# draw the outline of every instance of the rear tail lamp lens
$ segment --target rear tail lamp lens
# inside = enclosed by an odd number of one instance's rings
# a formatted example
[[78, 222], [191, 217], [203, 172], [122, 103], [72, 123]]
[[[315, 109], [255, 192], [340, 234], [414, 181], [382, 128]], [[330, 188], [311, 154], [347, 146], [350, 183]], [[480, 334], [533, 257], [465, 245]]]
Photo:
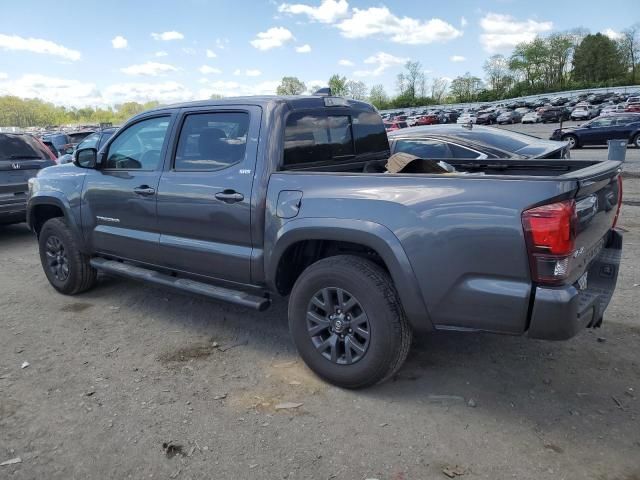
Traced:
[[527, 244], [532, 276], [537, 283], [554, 285], [561, 284], [569, 276], [570, 258], [574, 251], [577, 219], [575, 200], [567, 200], [530, 209], [523, 212], [522, 217], [522, 222]]

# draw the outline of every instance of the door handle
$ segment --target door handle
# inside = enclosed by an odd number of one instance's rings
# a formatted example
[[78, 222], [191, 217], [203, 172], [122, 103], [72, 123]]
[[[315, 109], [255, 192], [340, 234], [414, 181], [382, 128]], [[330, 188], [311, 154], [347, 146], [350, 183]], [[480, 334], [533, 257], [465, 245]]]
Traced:
[[216, 199], [220, 200], [226, 203], [235, 203], [244, 200], [244, 196], [240, 193], [233, 190], [228, 189], [221, 192], [219, 192], [214, 195]]
[[133, 190], [136, 194], [144, 196], [150, 196], [155, 194], [155, 189], [150, 187], [147, 185], [144, 185], [137, 187]]

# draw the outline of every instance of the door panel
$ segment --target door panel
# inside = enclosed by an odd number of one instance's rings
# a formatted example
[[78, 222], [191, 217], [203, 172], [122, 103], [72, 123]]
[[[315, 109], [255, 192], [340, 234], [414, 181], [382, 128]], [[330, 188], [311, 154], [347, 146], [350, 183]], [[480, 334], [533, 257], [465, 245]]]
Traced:
[[83, 190], [81, 212], [84, 230], [88, 236], [88, 241], [94, 251], [142, 262], [156, 263], [158, 259], [158, 248], [159, 234], [157, 230], [156, 205], [156, 193], [166, 148], [168, 134], [171, 121], [170, 115], [144, 119], [123, 129], [108, 146], [100, 169], [88, 171]]
[[251, 232], [251, 193], [257, 152], [261, 112], [259, 106], [240, 109], [230, 107], [184, 112], [178, 143], [169, 169], [162, 174], [158, 188], [158, 228], [161, 234], [159, 252], [164, 266], [182, 271], [242, 283], [250, 283], [250, 265], [252, 249]]

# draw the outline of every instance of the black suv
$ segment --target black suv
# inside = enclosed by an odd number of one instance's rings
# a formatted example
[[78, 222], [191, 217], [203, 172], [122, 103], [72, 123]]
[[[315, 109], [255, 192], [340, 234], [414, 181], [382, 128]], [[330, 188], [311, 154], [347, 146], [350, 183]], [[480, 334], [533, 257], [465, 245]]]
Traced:
[[570, 114], [566, 108], [560, 107], [549, 107], [543, 109], [540, 114], [541, 119], [542, 123], [553, 122], [557, 122], [569, 120]]
[[26, 211], [26, 204], [28, 189], [28, 180], [36, 175], [40, 169], [50, 166], [55, 165], [54, 157], [40, 140], [28, 134], [0, 133], [0, 224], [19, 223], [25, 221]]

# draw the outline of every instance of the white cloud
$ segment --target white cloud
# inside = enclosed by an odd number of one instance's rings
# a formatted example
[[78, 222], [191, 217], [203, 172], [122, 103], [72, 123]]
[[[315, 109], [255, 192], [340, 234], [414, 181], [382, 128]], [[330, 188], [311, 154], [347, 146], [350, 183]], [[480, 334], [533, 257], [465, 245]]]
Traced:
[[299, 46], [295, 48], [296, 52], [301, 53], [307, 53], [311, 52], [311, 47], [309, 44], [305, 44], [301, 46]]
[[207, 49], [206, 52], [206, 57], [209, 58], [216, 58], [217, 56], [217, 55], [213, 50], [209, 49]]
[[366, 9], [355, 8], [352, 17], [342, 21], [336, 25], [345, 38], [363, 38], [376, 35], [391, 39], [394, 43], [409, 44], [427, 44], [435, 42], [442, 42], [454, 39], [462, 35], [462, 32], [446, 22], [438, 18], [434, 18], [424, 21], [408, 17], [397, 17], [386, 7], [374, 7]]
[[480, 40], [483, 45], [485, 50], [492, 53], [494, 52], [511, 48], [522, 42], [530, 42], [539, 34], [552, 30], [554, 24], [550, 21], [538, 21], [530, 19], [523, 21], [519, 21], [509, 15], [488, 13], [480, 21], [480, 25], [484, 33], [480, 35]]
[[156, 40], [167, 41], [176, 40], [180, 40], [184, 39], [184, 35], [182, 33], [175, 31], [165, 31], [167, 32], [157, 33], [151, 33], [152, 38]]
[[0, 80], [3, 80], [8, 78], [8, 74], [3, 72], [0, 72]]
[[333, 23], [339, 19], [348, 15], [349, 7], [347, 0], [323, 0], [317, 8], [310, 5], [302, 4], [291, 4], [283, 3], [278, 7], [278, 11], [282, 13], [286, 13], [295, 15], [300, 14], [306, 15], [310, 20], [323, 23]]
[[195, 55], [197, 50], [191, 47], [183, 47], [181, 50], [184, 54], [189, 55]]
[[262, 73], [260, 70], [256, 69], [248, 69], [246, 70], [245, 71], [245, 75], [249, 77], [256, 77], [261, 75]]
[[293, 40], [293, 34], [287, 29], [283, 27], [273, 27], [264, 32], [259, 32], [254, 40], [250, 41], [251, 45], [260, 50], [268, 50], [274, 48], [283, 46], [287, 42]]
[[372, 76], [379, 76], [386, 70], [394, 66], [404, 65], [409, 59], [407, 58], [397, 57], [384, 52], [378, 52], [378, 53], [365, 59], [364, 64], [376, 65], [373, 70], [359, 70], [354, 72], [355, 76], [365, 77]]
[[81, 52], [71, 49], [47, 40], [35, 38], [26, 38], [15, 35], [10, 35], [0, 34], [0, 49], [15, 51], [28, 51], [34, 53], [45, 54], [57, 56], [70, 60], [75, 61], [81, 59]]
[[234, 81], [226, 81], [221, 80], [210, 82], [198, 92], [198, 98], [208, 98], [213, 94], [217, 94], [225, 96], [264, 95], [270, 95], [275, 93], [280, 81], [276, 80], [264, 81], [259, 83], [245, 84]]
[[466, 61], [466, 57], [459, 55], [454, 55], [448, 58], [452, 62], [462, 62]]
[[226, 38], [222, 39], [220, 38], [216, 38], [215, 44], [216, 42], [216, 48], [223, 50], [229, 43], [229, 40]]
[[463, 28], [467, 26], [468, 22], [466, 18], [463, 15], [460, 20], [460, 24]]
[[123, 49], [127, 48], [128, 44], [128, 43], [127, 39], [119, 35], [118, 35], [111, 40], [112, 46], [115, 49]]
[[27, 74], [11, 80], [6, 80], [8, 76], [0, 74], [0, 95], [11, 95], [23, 98], [38, 98], [59, 105], [66, 105], [81, 106], [101, 104], [103, 102], [101, 96], [94, 83], [53, 77], [37, 74]]
[[235, 69], [233, 73], [233, 75], [238, 76], [242, 74], [242, 71], [239, 69]]
[[142, 103], [154, 100], [164, 104], [193, 100], [196, 98], [193, 92], [183, 85], [177, 82], [171, 81], [156, 83], [122, 83], [110, 85], [103, 90], [102, 101], [106, 104], [112, 105], [129, 101], [134, 101]]
[[177, 68], [168, 64], [156, 62], [145, 62], [147, 63], [132, 65], [127, 67], [121, 68], [122, 72], [128, 75], [141, 76], [158, 76], [177, 71]]
[[165, 51], [158, 51], [154, 53], [155, 57], [163, 57], [168, 56], [168, 53]]
[[601, 33], [608, 37], [612, 40], [617, 41], [615, 40], [620, 40], [623, 36], [623, 34], [610, 28], [604, 29]]
[[347, 67], [352, 67], [355, 65], [354, 62], [351, 61], [347, 59], [342, 59], [338, 61], [338, 63], [339, 65]]
[[203, 65], [197, 69], [199, 72], [205, 75], [210, 74], [221, 74], [222, 72], [220, 69], [212, 67], [208, 65]]

